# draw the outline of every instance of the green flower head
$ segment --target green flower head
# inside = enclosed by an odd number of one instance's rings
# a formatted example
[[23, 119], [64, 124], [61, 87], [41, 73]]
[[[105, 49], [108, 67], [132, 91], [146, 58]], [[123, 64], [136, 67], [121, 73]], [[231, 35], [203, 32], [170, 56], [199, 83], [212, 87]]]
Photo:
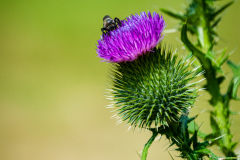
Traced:
[[127, 121], [132, 127], [146, 128], [153, 127], [157, 128], [161, 125], [168, 125], [168, 122], [173, 121], [178, 121], [180, 113], [193, 105], [193, 102], [197, 96], [197, 88], [195, 88], [197, 82], [190, 82], [196, 77], [201, 74], [194, 69], [189, 69], [189, 60], [185, 61], [182, 59], [178, 61], [177, 58], [177, 54], [173, 55], [171, 51], [168, 51], [160, 46], [152, 51], [140, 56], [135, 60], [130, 62], [114, 63], [112, 65], [110, 76], [112, 79], [111, 96], [113, 97], [114, 107], [116, 107], [117, 115], [122, 119], [119, 121]]

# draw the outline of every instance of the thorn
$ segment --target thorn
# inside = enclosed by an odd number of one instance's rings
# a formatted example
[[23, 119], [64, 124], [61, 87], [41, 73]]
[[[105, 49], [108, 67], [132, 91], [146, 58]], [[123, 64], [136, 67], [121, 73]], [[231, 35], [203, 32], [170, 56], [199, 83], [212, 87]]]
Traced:
[[219, 139], [225, 136], [226, 134], [223, 135], [214, 139], [215, 140]]
[[165, 33], [167, 34], [168, 33], [174, 33], [178, 31], [177, 29], [168, 29], [163, 32]]
[[[200, 97], [204, 95], [205, 94], [199, 94], [201, 95], [197, 95]], [[197, 101], [199, 101], [198, 99]]]
[[127, 131], [129, 131], [130, 130], [132, 126], [130, 125]]
[[[190, 64], [191, 66], [196, 60], [196, 58], [194, 58]], [[192, 56], [191, 55], [191, 57], [192, 57]]]
[[[205, 72], [206, 71], [201, 71], [201, 72], [196, 75], [196, 76], [200, 76], [204, 74]], [[201, 65], [201, 67], [202, 67], [202, 66]]]
[[155, 138], [155, 140], [153, 141], [155, 141], [159, 140], [159, 142], [162, 136], [161, 134], [159, 137]]
[[121, 124], [122, 122], [121, 118], [120, 120], [117, 121], [116, 124], [117, 125]]
[[[200, 65], [196, 67], [192, 70], [195, 71], [203, 66]], [[191, 62], [191, 64], [192, 64], [192, 63]], [[200, 71], [200, 73], [201, 73], [201, 72]], [[199, 74], [198, 73], [198, 75], [199, 75]]]
[[109, 104], [111, 105], [107, 105], [106, 108], [114, 108], [113, 104]]
[[199, 89], [197, 90], [199, 91], [206, 91], [206, 88], [201, 88]]
[[199, 83], [206, 79], [207, 78], [204, 78], [198, 81], [196, 82]]
[[140, 152], [139, 154], [136, 150], [137, 155], [141, 158]]
[[113, 118], [117, 116], [117, 114], [114, 114], [114, 115], [109, 118]]
[[207, 110], [208, 109], [205, 109], [201, 112], [199, 113], [201, 114]]

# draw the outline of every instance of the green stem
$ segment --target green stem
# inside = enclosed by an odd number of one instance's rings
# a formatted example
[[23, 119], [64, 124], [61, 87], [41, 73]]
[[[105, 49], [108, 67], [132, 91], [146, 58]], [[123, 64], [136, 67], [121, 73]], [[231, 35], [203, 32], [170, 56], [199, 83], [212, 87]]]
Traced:
[[228, 95], [223, 95], [221, 101], [214, 106], [214, 112], [213, 112], [215, 117], [214, 117], [215, 119], [218, 123], [219, 133], [220, 131], [221, 135], [224, 135], [219, 143], [221, 145], [219, 145], [221, 149], [225, 156], [230, 157], [234, 157], [238, 156], [233, 152], [234, 148], [232, 147], [234, 144], [232, 141], [232, 135], [230, 129], [231, 124], [229, 121], [230, 112], [229, 105], [229, 99]]
[[151, 145], [155, 139], [158, 134], [158, 132], [156, 131], [152, 131], [153, 133], [152, 137], [151, 137], [147, 143], [146, 143], [142, 152], [142, 156], [141, 160], [146, 160], [148, 152], [148, 150]]
[[203, 11], [201, 15], [200, 16], [201, 23], [200, 24], [197, 28], [198, 39], [200, 43], [201, 47], [202, 48], [204, 53], [206, 53], [210, 48], [213, 42], [213, 37], [211, 33], [210, 27], [209, 15], [204, 12], [205, 11], [208, 9], [206, 4], [205, 1], [200, 2], [202, 3]]
[[220, 135], [226, 135], [221, 138], [221, 142], [218, 143], [220, 146], [223, 152], [226, 156], [236, 156], [232, 149], [232, 136], [230, 130], [229, 113], [230, 115], [229, 104], [229, 99], [227, 96], [221, 95], [220, 91], [220, 87], [218, 82], [217, 80], [216, 69], [214, 68], [212, 63], [210, 59], [206, 58], [206, 56], [207, 52], [212, 51], [213, 37], [210, 30], [210, 20], [207, 18], [209, 17], [206, 12], [207, 8], [206, 7], [205, 1], [202, 1], [203, 12], [199, 15], [201, 21], [197, 27], [197, 34], [200, 47], [201, 48], [198, 48], [191, 43], [187, 37], [186, 28], [187, 27], [183, 25], [182, 34], [181, 32], [182, 40], [185, 44], [199, 60], [200, 61], [205, 72], [204, 76], [206, 77], [207, 81], [207, 91], [211, 94], [212, 98], [210, 102], [214, 108], [213, 115], [217, 123], [219, 130], [218, 132], [222, 134]]
[[[211, 102], [214, 108], [214, 114], [216, 119], [218, 123], [219, 133], [220, 131], [221, 135], [226, 135], [221, 138], [220, 146], [223, 152], [226, 156], [236, 156], [232, 150], [231, 148], [232, 144], [232, 136], [230, 130], [229, 113], [230, 113], [229, 106], [229, 99], [224, 97], [220, 92], [220, 87], [218, 83], [216, 75], [216, 71], [213, 67], [211, 62], [210, 68], [205, 68], [207, 67], [203, 66], [206, 72], [205, 76], [207, 80], [207, 82], [208, 90], [212, 97], [212, 101]], [[200, 26], [203, 30], [203, 34], [202, 32], [203, 38], [199, 36], [199, 40], [201, 44], [202, 51], [206, 53], [210, 50], [211, 50], [211, 46], [213, 42], [213, 38], [211, 33], [210, 30], [210, 22], [208, 18], [209, 17], [206, 13], [205, 11], [201, 16], [201, 22], [202, 22]], [[206, 10], [205, 5], [206, 7], [205, 1], [202, 1], [203, 5], [203, 9], [204, 11]]]

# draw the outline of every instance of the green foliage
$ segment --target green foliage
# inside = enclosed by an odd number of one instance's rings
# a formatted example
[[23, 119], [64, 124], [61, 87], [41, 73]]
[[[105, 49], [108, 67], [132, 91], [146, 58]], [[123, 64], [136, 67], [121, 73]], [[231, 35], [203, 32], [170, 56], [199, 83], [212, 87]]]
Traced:
[[[204, 71], [204, 75], [207, 81], [207, 84], [203, 86], [209, 92], [212, 97], [209, 102], [213, 106], [214, 110], [210, 113], [210, 119], [211, 125], [213, 132], [207, 135], [199, 131], [196, 135], [193, 127], [198, 125], [193, 122], [189, 124], [189, 132], [202, 138], [206, 140], [213, 139], [217, 137], [221, 137], [219, 141], [215, 141], [210, 144], [214, 144], [218, 145], [224, 154], [229, 157], [235, 157], [234, 148], [236, 147], [237, 143], [232, 142], [232, 135], [230, 131], [230, 124], [229, 117], [231, 113], [229, 106], [230, 99], [240, 100], [237, 96], [237, 92], [240, 84], [240, 65], [237, 65], [232, 62], [228, 60], [231, 54], [226, 54], [226, 47], [221, 51], [214, 51], [213, 49], [216, 44], [217, 46], [217, 39], [218, 35], [216, 31], [216, 28], [221, 20], [222, 19], [221, 14], [224, 11], [236, 1], [231, 1], [220, 7], [216, 7], [215, 0], [192, 0], [188, 6], [183, 14], [179, 12], [179, 13], [170, 11], [165, 9], [160, 9], [164, 12], [170, 16], [180, 21], [179, 29], [181, 30], [181, 39], [185, 46], [190, 51], [189, 55], [192, 55], [197, 58], [202, 67]], [[222, 66], [226, 61], [229, 66], [233, 72], [233, 77], [229, 85], [227, 92], [223, 95], [220, 91], [220, 84], [224, 82], [225, 76]], [[197, 37], [197, 42], [191, 42], [188, 37], [187, 32], [191, 33], [192, 35]], [[201, 149], [207, 154], [208, 152], [205, 147]]]
[[199, 128], [198, 132], [197, 133], [198, 137], [203, 138], [201, 139], [205, 139], [205, 137], [208, 136], [204, 133], [200, 131], [200, 127], [197, 125], [198, 124], [193, 121], [192, 121], [188, 123], [188, 129], [189, 133], [194, 134], [195, 130], [195, 128]]
[[[161, 11], [167, 14], [172, 17], [177, 19], [181, 21], [180, 29], [182, 25], [182, 24], [186, 22], [187, 20], [188, 27], [188, 31], [190, 31], [190, 33], [201, 36], [199, 32], [200, 27], [199, 29], [200, 24], [204, 21], [201, 21], [205, 18], [207, 18], [207, 23], [209, 23], [209, 26], [207, 28], [203, 28], [209, 30], [209, 36], [211, 36], [211, 40], [215, 34], [216, 35], [215, 31], [214, 30], [216, 26], [217, 26], [221, 19], [222, 18], [218, 16], [230, 6], [235, 2], [233, 1], [232, 1], [219, 8], [214, 7], [213, 2], [215, 1], [203, 0], [192, 0], [192, 1], [186, 9], [185, 13], [177, 13], [170, 11], [166, 9], [161, 9]], [[203, 39], [199, 39], [201, 43], [203, 40]]]
[[232, 62], [233, 61], [228, 60], [227, 64], [228, 64], [231, 69], [233, 73], [233, 77], [230, 83], [228, 91], [229, 98], [237, 100], [240, 100], [240, 98], [237, 97], [237, 92], [239, 87], [240, 81], [240, 65], [237, 65]]
[[177, 55], [172, 55], [172, 52], [167, 50], [161, 46], [156, 49], [152, 52], [147, 53], [141, 56], [137, 60], [130, 62], [124, 62], [116, 64], [113, 64], [111, 75], [112, 79], [112, 94], [114, 97], [115, 105], [117, 108], [118, 115], [122, 118], [123, 121], [128, 121], [132, 127], [148, 128], [152, 126], [159, 127], [160, 125], [164, 125], [168, 126], [171, 121], [177, 122], [179, 119], [179, 114], [188, 107], [191, 106], [197, 95], [197, 89], [193, 88], [197, 82], [189, 83], [201, 73], [194, 70], [190, 70], [186, 60], [186, 62], [182, 60], [177, 61]]
[[151, 145], [155, 139], [158, 134], [159, 133], [155, 131], [151, 132], [154, 134], [152, 136], [146, 144], [145, 143], [144, 149], [142, 153], [142, 157], [141, 158], [142, 160], [146, 160], [148, 152], [148, 150]]
[[[110, 76], [112, 79], [112, 94], [118, 116], [135, 128], [136, 127], [149, 129], [153, 134], [143, 149], [142, 160], [146, 160], [149, 148], [158, 134], [164, 135], [170, 142], [169, 147], [173, 146], [177, 146], [176, 150], [180, 152], [180, 157], [190, 160], [202, 160], [205, 156], [212, 160], [220, 159], [211, 151], [207, 147], [211, 145], [218, 145], [222, 151], [228, 157], [225, 159], [232, 159], [236, 158], [234, 150], [238, 143], [232, 141], [232, 135], [230, 129], [231, 124], [228, 117], [233, 113], [228, 106], [231, 99], [240, 100], [237, 96], [237, 92], [240, 84], [240, 66], [228, 60], [231, 53], [227, 55], [226, 48], [220, 51], [216, 51], [213, 49], [217, 42], [217, 35], [216, 28], [221, 20], [221, 13], [234, 3], [234, 0], [218, 8], [214, 5], [216, 0], [192, 0], [183, 14], [162, 9], [163, 12], [180, 21], [181, 39], [184, 44], [189, 51], [186, 59], [181, 59], [177, 62], [177, 55], [173, 55], [171, 51], [167, 51], [164, 47], [161, 46], [143, 55], [138, 57], [138, 59], [131, 62], [125, 62], [113, 64]], [[210, 104], [214, 107], [210, 114], [210, 124], [212, 129], [212, 133], [206, 134], [200, 131], [200, 127], [194, 121], [199, 115], [188, 118], [188, 113], [192, 106], [197, 96], [198, 89], [194, 88], [198, 82], [192, 82], [197, 76], [203, 74], [207, 82], [203, 87], [211, 94]], [[220, 86], [226, 79], [222, 66], [226, 61], [233, 73], [233, 77], [225, 94], [220, 93]], [[189, 70], [189, 62], [192, 57], [196, 57], [198, 61], [190, 63], [196, 68]], [[187, 33], [191, 33], [192, 35], [197, 37], [197, 42], [190, 41]], [[199, 137], [203, 139], [203, 142], [199, 142]]]
[[193, 122], [193, 121], [196, 117], [196, 116], [192, 118], [188, 118], [188, 111], [184, 111], [181, 116], [179, 121], [177, 123], [175, 122], [168, 125], [170, 126], [162, 126], [157, 130], [154, 128], [150, 129], [153, 133], [153, 134], [157, 132], [158, 133], [162, 135], [165, 135], [166, 137], [171, 143], [169, 147], [170, 147], [176, 144], [177, 148], [176, 150], [180, 152], [180, 157], [192, 160], [202, 159], [204, 157], [208, 157], [216, 160], [220, 157], [218, 157], [210, 150], [206, 148], [208, 146], [214, 141], [217, 139], [208, 140], [203, 142], [199, 142], [198, 139], [198, 134], [199, 130], [194, 127], [194, 131], [192, 136], [190, 136], [188, 127], [189, 123]]

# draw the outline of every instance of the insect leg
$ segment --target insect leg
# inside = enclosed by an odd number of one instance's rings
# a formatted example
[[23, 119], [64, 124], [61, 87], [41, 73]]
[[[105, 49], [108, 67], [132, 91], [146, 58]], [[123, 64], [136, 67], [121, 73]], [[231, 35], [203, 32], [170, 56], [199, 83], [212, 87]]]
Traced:
[[107, 31], [107, 29], [105, 28], [101, 28], [103, 38], [106, 33], [105, 34], [104, 30]]
[[114, 18], [114, 22], [118, 24], [119, 26], [120, 28], [122, 24], [120, 20], [118, 19], [120, 18]]

